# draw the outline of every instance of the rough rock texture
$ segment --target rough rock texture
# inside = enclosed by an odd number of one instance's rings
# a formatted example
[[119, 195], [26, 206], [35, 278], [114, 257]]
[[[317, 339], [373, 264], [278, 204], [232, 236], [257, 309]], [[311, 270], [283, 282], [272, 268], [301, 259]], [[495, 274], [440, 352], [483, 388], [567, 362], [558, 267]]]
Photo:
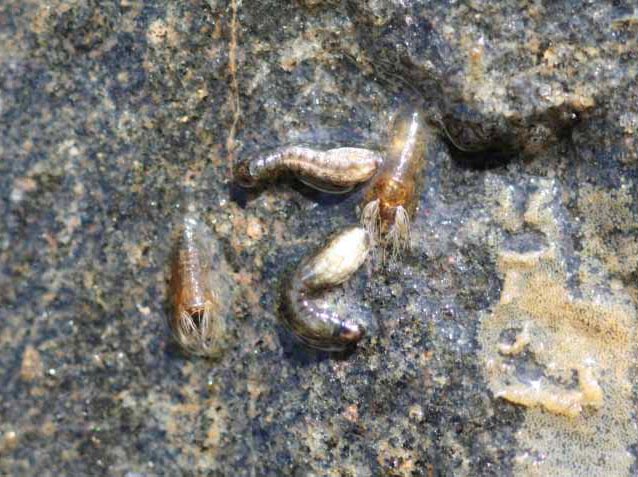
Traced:
[[[376, 476], [636, 475], [635, 361], [638, 288], [638, 93], [636, 86], [638, 20], [630, 2], [368, 2], [111, 1], [6, 1], [0, 9], [0, 475]], [[361, 191], [331, 198], [288, 180], [248, 193], [231, 184], [231, 161], [287, 144], [362, 146], [383, 150], [389, 114], [406, 101], [424, 107], [439, 138], [429, 146], [425, 186], [412, 227], [413, 250], [392, 264], [374, 259], [331, 297], [359, 312], [371, 323], [369, 336], [354, 353], [338, 356], [307, 350], [288, 335], [277, 320], [281, 278], [334, 231], [356, 222]], [[184, 356], [171, 341], [165, 325], [170, 235], [186, 204], [196, 207], [220, 240], [230, 272], [234, 332], [227, 353], [216, 362]], [[581, 403], [565, 416], [537, 387]]]
[[366, 59], [382, 74], [398, 76], [429, 100], [449, 132], [451, 140], [461, 148], [470, 150], [491, 149], [522, 150], [531, 154], [568, 135], [573, 125], [608, 107], [609, 94], [616, 88], [626, 88], [635, 77], [634, 32], [625, 26], [633, 21], [625, 17], [634, 12], [628, 7], [609, 2], [492, 2], [488, 1], [456, 2], [394, 2], [366, 0], [350, 2]]

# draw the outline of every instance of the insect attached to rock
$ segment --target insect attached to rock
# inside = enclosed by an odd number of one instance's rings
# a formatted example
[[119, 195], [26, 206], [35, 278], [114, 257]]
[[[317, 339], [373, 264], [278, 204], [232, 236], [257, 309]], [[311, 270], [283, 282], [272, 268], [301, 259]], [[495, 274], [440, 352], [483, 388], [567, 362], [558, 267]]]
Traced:
[[361, 221], [374, 240], [384, 245], [388, 244], [394, 254], [410, 247], [410, 221], [415, 212], [426, 163], [425, 155], [430, 133], [422, 111], [418, 110], [400, 110], [396, 114], [390, 136], [390, 140], [382, 165], [369, 186], [365, 195]]
[[364, 327], [359, 321], [344, 318], [332, 308], [321, 304], [319, 296], [323, 291], [343, 283], [364, 263], [373, 244], [391, 247], [393, 255], [410, 246], [410, 221], [415, 212], [425, 164], [426, 150], [431, 133], [425, 122], [425, 115], [421, 109], [399, 109], [391, 122], [390, 141], [384, 156], [372, 150], [346, 147], [321, 151], [299, 146], [283, 147], [266, 156], [237, 162], [233, 169], [235, 180], [245, 187], [254, 187], [261, 181], [273, 180], [286, 173], [292, 173], [309, 186], [329, 193], [346, 193], [359, 184], [372, 180], [366, 190], [361, 217], [362, 227], [349, 228], [333, 237], [324, 248], [300, 264], [285, 286], [282, 303], [282, 322], [301, 341], [310, 347], [330, 351], [342, 351], [358, 342], [365, 333]]
[[196, 355], [211, 357], [218, 357], [225, 347], [228, 330], [227, 317], [229, 306], [227, 297], [229, 289], [216, 241], [207, 225], [194, 212], [188, 212], [181, 220], [177, 230], [171, 263], [169, 293], [172, 309], [168, 322], [174, 339], [186, 352]]
[[300, 146], [291, 146], [278, 149], [269, 155], [249, 160], [238, 161], [234, 168], [234, 177], [237, 182], [244, 187], [254, 187], [257, 183], [275, 179], [286, 173], [292, 173], [307, 185], [321, 191], [332, 193], [347, 193], [357, 185], [368, 180], [374, 175], [382, 161], [381, 157], [377, 152], [362, 148], [344, 147], [322, 151]]
[[351, 227], [337, 234], [327, 244], [315, 254], [301, 263], [285, 286], [283, 297], [282, 319], [284, 324], [300, 341], [313, 348], [328, 351], [342, 351], [356, 344], [366, 334], [363, 325], [354, 320], [341, 317], [335, 311], [321, 305], [316, 301], [321, 292], [345, 282], [357, 271], [367, 258], [370, 248], [370, 241], [367, 231], [361, 227]]

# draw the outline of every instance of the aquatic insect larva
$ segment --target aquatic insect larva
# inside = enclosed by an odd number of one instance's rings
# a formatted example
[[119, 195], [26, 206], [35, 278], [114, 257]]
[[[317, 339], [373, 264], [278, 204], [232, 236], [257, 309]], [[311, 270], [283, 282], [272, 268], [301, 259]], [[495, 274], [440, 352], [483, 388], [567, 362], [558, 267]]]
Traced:
[[364, 335], [364, 327], [355, 321], [341, 317], [333, 310], [319, 304], [316, 299], [320, 292], [345, 282], [364, 263], [370, 248], [370, 242], [367, 232], [362, 227], [352, 227], [343, 231], [331, 239], [326, 246], [314, 255], [302, 262], [287, 285], [284, 294], [284, 306], [282, 317], [284, 323], [300, 341], [311, 347], [328, 351], [341, 351], [358, 342]]
[[171, 263], [171, 275], [169, 289], [169, 294], [172, 306], [172, 313], [169, 318], [169, 324], [175, 341], [186, 351], [193, 354], [211, 357], [217, 356], [221, 353], [227, 335], [226, 316], [228, 309], [226, 296], [228, 289], [223, 273], [215, 262], [215, 257], [219, 266], [221, 262], [216, 242], [209, 228], [193, 213], [187, 213], [179, 225]]
[[379, 241], [385, 236], [395, 253], [409, 247], [410, 241], [409, 225], [416, 208], [419, 189], [426, 161], [425, 159], [426, 147], [429, 136], [423, 113], [418, 110], [403, 110], [396, 113], [390, 138], [390, 143], [385, 155], [383, 164], [374, 178], [365, 196], [361, 220], [373, 239]]
[[381, 157], [376, 151], [360, 148], [345, 147], [321, 151], [299, 146], [292, 146], [278, 149], [271, 154], [251, 160], [238, 162], [234, 170], [234, 176], [240, 185], [247, 187], [253, 187], [259, 182], [274, 179], [285, 173], [293, 173], [304, 183], [321, 191], [333, 193], [344, 193], [349, 191], [357, 185], [368, 180], [374, 175], [382, 161]]

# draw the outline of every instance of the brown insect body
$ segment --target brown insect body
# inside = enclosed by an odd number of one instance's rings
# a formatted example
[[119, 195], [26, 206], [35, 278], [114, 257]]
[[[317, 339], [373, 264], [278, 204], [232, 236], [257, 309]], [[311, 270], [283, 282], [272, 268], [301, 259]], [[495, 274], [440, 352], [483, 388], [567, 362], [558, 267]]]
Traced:
[[284, 294], [282, 319], [284, 323], [300, 341], [311, 347], [327, 351], [341, 351], [357, 343], [365, 334], [364, 327], [355, 320], [345, 319], [333, 310], [320, 304], [317, 299], [321, 292], [345, 282], [364, 262], [368, 254], [370, 245], [367, 233], [362, 227], [351, 227], [338, 234], [329, 241], [327, 245], [312, 256], [302, 262], [287, 284]]
[[382, 236], [387, 236], [395, 250], [409, 247], [409, 223], [416, 210], [419, 191], [426, 162], [425, 157], [428, 138], [428, 132], [423, 113], [417, 110], [398, 112], [394, 120], [390, 141], [382, 166], [374, 178], [365, 196], [362, 221], [375, 240], [381, 240]]
[[216, 243], [209, 228], [193, 214], [188, 213], [180, 225], [172, 260], [169, 293], [173, 309], [169, 324], [176, 342], [185, 350], [193, 354], [208, 356], [218, 356], [222, 350], [226, 333], [225, 316], [227, 309], [222, 300], [226, 285], [224, 279], [215, 276], [213, 255]]
[[291, 146], [282, 148], [267, 156], [257, 158], [250, 161], [239, 162], [235, 169], [235, 178], [243, 187], [253, 187], [260, 181], [273, 180], [286, 173], [293, 173], [306, 184], [319, 190], [332, 193], [346, 193], [359, 184], [366, 181], [374, 175], [382, 160], [381, 156], [377, 152], [361, 148], [344, 147], [321, 151], [299, 146]]

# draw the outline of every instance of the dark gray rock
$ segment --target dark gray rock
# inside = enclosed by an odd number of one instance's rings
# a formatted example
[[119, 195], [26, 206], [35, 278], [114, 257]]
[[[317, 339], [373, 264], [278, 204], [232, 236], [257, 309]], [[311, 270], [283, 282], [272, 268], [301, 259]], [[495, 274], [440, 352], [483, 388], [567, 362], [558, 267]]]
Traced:
[[633, 62], [634, 49], [629, 44], [634, 34], [629, 27], [631, 7], [609, 2], [562, 2], [554, 4], [494, 2], [380, 2], [373, 0], [348, 3], [367, 59], [389, 81], [396, 77], [425, 96], [435, 110], [434, 120], [443, 123], [454, 143], [463, 150], [522, 150], [532, 154], [568, 135], [574, 125], [608, 109], [609, 95], [617, 88], [624, 88], [634, 79]]
[[[531, 253], [552, 246], [560, 251], [561, 304], [571, 298], [622, 307], [618, 327], [635, 344], [638, 265], [638, 99], [635, 86], [637, 27], [631, 6], [612, 2], [555, 2], [550, 5], [510, 2], [240, 2], [230, 1], [4, 2], [0, 8], [0, 355], [0, 473], [10, 475], [344, 475], [523, 475], [530, 460], [546, 475], [632, 475], [636, 435], [613, 430], [635, 425], [635, 416], [620, 419], [606, 407], [585, 409], [574, 425], [536, 407], [529, 409], [494, 396], [499, 390], [488, 367], [490, 337], [512, 341], [516, 328], [495, 328], [508, 268], [501, 265], [504, 251]], [[334, 231], [356, 222], [361, 190], [339, 198], [317, 193], [289, 179], [251, 192], [233, 186], [229, 172], [233, 158], [250, 156], [286, 144], [362, 146], [383, 150], [390, 111], [406, 101], [426, 107], [439, 138], [431, 146], [419, 209], [413, 221], [413, 250], [395, 263], [372, 262], [332, 297], [369, 313], [371, 335], [353, 353], [335, 356], [306, 349], [288, 335], [277, 319], [281, 282], [287, 272]], [[236, 329], [229, 351], [217, 363], [185, 356], [171, 342], [166, 325], [166, 283], [171, 232], [185, 204], [194, 204], [219, 238], [235, 284], [231, 300]], [[620, 341], [618, 355], [595, 332], [590, 337], [605, 402], [633, 410], [633, 369], [618, 368], [618, 357], [635, 356], [635, 345]], [[570, 442], [525, 440], [542, 415]], [[533, 216], [538, 190], [550, 197], [549, 215]], [[598, 445], [613, 457], [589, 463], [587, 445]], [[542, 453], [566, 448], [563, 468]], [[600, 442], [579, 440], [595, 421]], [[533, 365], [554, 380], [543, 355]], [[618, 382], [605, 378], [618, 371]]]

